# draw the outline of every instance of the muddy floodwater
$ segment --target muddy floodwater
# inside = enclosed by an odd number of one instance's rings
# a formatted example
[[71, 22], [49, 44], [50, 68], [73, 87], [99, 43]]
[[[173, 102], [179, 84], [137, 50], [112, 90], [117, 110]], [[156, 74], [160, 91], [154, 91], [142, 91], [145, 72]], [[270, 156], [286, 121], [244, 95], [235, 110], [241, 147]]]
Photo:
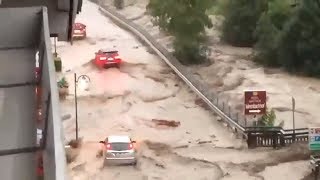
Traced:
[[[128, 180], [211, 180], [226, 179], [231, 180], [272, 179], [276, 176], [280, 179], [297, 180], [302, 178], [307, 172], [305, 157], [305, 150], [302, 146], [274, 151], [265, 149], [253, 150], [246, 149], [245, 144], [228, 130], [212, 113], [199, 105], [197, 97], [170, 69], [163, 61], [153, 54], [129, 33], [119, 28], [108, 19], [99, 13], [97, 6], [88, 1], [84, 1], [83, 10], [78, 16], [76, 21], [87, 25], [87, 39], [75, 41], [73, 46], [59, 41], [57, 50], [63, 61], [63, 73], [58, 75], [58, 79], [64, 75], [70, 84], [69, 90], [70, 94], [65, 101], [61, 101], [61, 112], [64, 117], [63, 123], [66, 142], [75, 138], [74, 93], [73, 73], [89, 76], [91, 81], [86, 91], [78, 87], [78, 105], [79, 135], [84, 142], [78, 150], [73, 151], [74, 159], [68, 165], [68, 171], [72, 180]], [[137, 166], [111, 166], [103, 167], [103, 159], [98, 155], [101, 145], [97, 143], [109, 135], [119, 135], [122, 134], [130, 135], [137, 142], [138, 160]], [[101, 48], [116, 48], [124, 61], [120, 68], [98, 69], [92, 62], [96, 51]]]

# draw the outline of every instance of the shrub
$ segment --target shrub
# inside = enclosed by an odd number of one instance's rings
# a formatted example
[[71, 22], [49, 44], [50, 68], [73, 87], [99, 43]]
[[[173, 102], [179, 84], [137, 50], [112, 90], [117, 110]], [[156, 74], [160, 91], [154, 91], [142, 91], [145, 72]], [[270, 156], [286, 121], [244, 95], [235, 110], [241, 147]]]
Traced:
[[56, 72], [61, 72], [62, 70], [62, 63], [61, 59], [58, 55], [57, 53], [53, 53], [54, 63]]
[[279, 36], [279, 48], [278, 52], [279, 58], [279, 63], [290, 72], [303, 72], [307, 75], [315, 76], [320, 77], [320, 43], [320, 5], [319, 1], [313, 0], [303, 0], [293, 16], [285, 25], [283, 30]]
[[258, 121], [258, 126], [262, 126], [273, 127], [276, 119], [276, 117], [275, 113], [273, 109], [269, 110], [271, 111], [267, 110], [266, 114], [261, 117]]
[[68, 88], [69, 86], [69, 84], [65, 77], [61, 78], [57, 83], [58, 87], [61, 88]]
[[279, 66], [280, 64], [278, 60], [278, 54], [277, 54], [279, 42], [279, 35], [282, 30], [284, 25], [292, 15], [293, 10], [291, 6], [291, 0], [273, 0], [268, 3], [268, 7], [267, 11], [262, 14], [259, 20], [255, 31], [255, 35], [257, 39], [257, 42], [254, 47], [256, 51], [256, 56], [254, 57], [255, 61], [263, 64], [269, 66]]
[[190, 1], [184, 0], [180, 1], [164, 0], [150, 0], [150, 1], [147, 7], [149, 11], [154, 18], [153, 22], [161, 27], [161, 29], [166, 31], [175, 37], [174, 44], [174, 48], [175, 50], [174, 55], [178, 58], [181, 63], [186, 64], [194, 64], [203, 62], [207, 58], [205, 54], [201, 53], [201, 48], [204, 47], [205, 39], [205, 28], [211, 28], [212, 24], [210, 19], [205, 12], [211, 7], [213, 0], [202, 0]]
[[253, 46], [256, 41], [254, 34], [255, 28], [256, 30], [256, 25], [262, 13], [267, 7], [267, 0], [230, 0], [225, 6], [225, 10], [223, 14], [225, 18], [222, 29], [222, 38], [228, 43], [235, 46], [245, 47], [249, 47]]

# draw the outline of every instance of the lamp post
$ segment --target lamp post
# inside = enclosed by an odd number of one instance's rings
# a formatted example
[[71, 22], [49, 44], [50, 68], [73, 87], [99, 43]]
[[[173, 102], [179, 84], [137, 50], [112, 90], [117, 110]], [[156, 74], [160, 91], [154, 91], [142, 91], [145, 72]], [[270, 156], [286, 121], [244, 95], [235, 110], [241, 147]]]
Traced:
[[78, 110], [77, 95], [77, 83], [78, 83], [80, 78], [85, 79], [87, 79], [90, 83], [90, 79], [89, 76], [85, 75], [80, 75], [78, 78], [77, 75], [78, 74], [74, 73], [74, 94], [75, 98], [74, 96], [75, 100], [75, 110], [76, 126], [76, 140], [78, 140]]
[[57, 54], [56, 44], [57, 42], [57, 37], [54, 37], [54, 53]]

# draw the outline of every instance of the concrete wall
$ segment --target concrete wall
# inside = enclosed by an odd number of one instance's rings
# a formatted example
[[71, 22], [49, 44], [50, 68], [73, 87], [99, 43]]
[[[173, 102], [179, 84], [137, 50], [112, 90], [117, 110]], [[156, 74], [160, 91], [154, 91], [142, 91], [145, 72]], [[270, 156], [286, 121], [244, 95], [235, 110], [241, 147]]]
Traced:
[[[40, 56], [40, 64], [43, 68], [42, 73], [42, 79], [41, 83], [43, 92], [43, 107], [45, 107], [49, 92], [51, 95], [51, 99], [48, 110], [49, 112], [48, 120], [47, 145], [44, 151], [44, 171], [46, 180], [66, 180], [66, 162], [63, 141], [62, 127], [58, 99], [59, 101], [54, 67], [51, 50], [51, 43], [49, 35], [48, 15], [46, 7], [33, 7], [31, 8], [0, 8], [0, 59], [2, 71], [2, 77], [10, 78], [9, 80], [18, 80], [22, 81], [20, 76], [31, 79], [34, 77], [35, 57], [35, 53], [38, 49]], [[36, 122], [36, 118], [27, 116], [21, 117], [24, 113], [18, 112], [22, 109], [30, 114], [35, 115], [35, 102], [27, 99], [19, 98], [10, 98], [7, 103], [16, 104], [4, 112], [8, 115], [12, 115], [16, 120], [20, 120], [20, 123], [12, 123], [8, 120], [10, 126], [1, 126], [3, 119], [0, 119], [0, 133], [20, 131], [14, 135], [8, 136], [8, 138], [2, 137], [4, 140], [0, 142], [1, 149], [14, 148], [23, 148], [21, 147], [10, 147], [14, 145], [19, 146], [31, 146], [36, 143], [36, 131], [35, 126]], [[10, 171], [5, 168], [0, 168], [1, 180], [21, 179], [26, 180], [33, 180], [35, 175], [35, 155], [31, 153], [2, 156], [0, 160], [0, 167], [10, 166]], [[34, 87], [29, 87], [30, 91], [24, 91], [18, 95], [35, 100]], [[9, 51], [20, 51], [25, 49], [29, 50], [25, 54], [18, 57], [10, 55]], [[18, 60], [22, 62], [29, 68], [23, 68], [20, 70], [12, 65]], [[13, 137], [14, 142], [18, 140], [23, 142], [28, 141], [27, 143], [11, 144], [8, 148], [7, 142], [9, 137]], [[30, 155], [22, 161], [17, 163], [18, 157], [24, 157]], [[22, 63], [16, 63], [20, 68]], [[16, 107], [21, 104], [25, 107]], [[20, 79], [14, 78], [19, 75]], [[24, 75], [28, 72], [28, 76]], [[17, 116], [13, 116], [15, 112]]]
[[48, 130], [46, 148], [44, 152], [44, 162], [45, 180], [66, 180], [66, 162], [64, 146], [63, 141], [62, 121], [61, 121], [58, 95], [57, 84], [54, 65], [51, 48], [51, 43], [49, 35], [48, 19], [44, 10], [42, 22], [43, 24], [41, 31], [40, 46], [39, 52], [40, 56], [40, 61], [43, 57], [43, 64], [42, 81], [43, 99], [47, 99], [49, 91], [51, 94], [51, 99], [48, 110], [49, 112], [48, 121], [49, 119]]
[[[78, 8], [78, 0], [27, 0], [23, 1], [19, 0], [2, 0], [2, 3], [0, 4], [0, 8], [7, 7], [27, 7], [40, 6], [44, 6], [48, 8], [49, 20], [50, 33], [53, 34], [58, 34], [58, 40], [65, 41], [67, 41], [72, 29], [69, 28], [71, 28], [77, 13]], [[72, 9], [70, 8], [71, 4], [72, 1], [73, 3], [73, 7]], [[70, 14], [71, 9], [72, 11]]]

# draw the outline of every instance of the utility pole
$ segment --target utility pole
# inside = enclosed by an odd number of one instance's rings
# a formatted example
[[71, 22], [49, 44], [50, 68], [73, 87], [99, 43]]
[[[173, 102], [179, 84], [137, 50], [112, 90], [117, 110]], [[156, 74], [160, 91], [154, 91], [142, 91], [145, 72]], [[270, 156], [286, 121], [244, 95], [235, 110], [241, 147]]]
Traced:
[[74, 73], [74, 94], [75, 98], [74, 96], [75, 102], [75, 117], [76, 123], [75, 121], [76, 125], [76, 139], [78, 142], [78, 111], [77, 96], [77, 75], [78, 74]]
[[293, 141], [294, 143], [296, 139], [295, 128], [295, 99], [296, 98], [292, 97], [292, 116], [293, 130]]

